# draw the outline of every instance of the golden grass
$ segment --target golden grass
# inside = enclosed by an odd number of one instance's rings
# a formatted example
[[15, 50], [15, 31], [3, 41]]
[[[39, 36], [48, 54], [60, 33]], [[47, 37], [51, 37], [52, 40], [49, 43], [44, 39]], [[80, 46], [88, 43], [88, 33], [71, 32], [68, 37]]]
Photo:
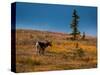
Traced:
[[[16, 68], [17, 72], [24, 72], [41, 71], [45, 71], [56, 70], [60, 70], [77, 69], [92, 68], [96, 68], [97, 66], [97, 52], [96, 41], [90, 42], [94, 39], [91, 40], [91, 37], [90, 39], [85, 41], [84, 40], [76, 41], [68, 40], [65, 38], [69, 35], [67, 34], [55, 33], [48, 32], [44, 32], [31, 30], [17, 30], [16, 39]], [[51, 40], [52, 42], [52, 47], [50, 47], [46, 48], [45, 55], [37, 55], [35, 49], [35, 42], [38, 40]], [[78, 43], [78, 48], [76, 48], [76, 43]], [[94, 41], [96, 39], [95, 37]]]

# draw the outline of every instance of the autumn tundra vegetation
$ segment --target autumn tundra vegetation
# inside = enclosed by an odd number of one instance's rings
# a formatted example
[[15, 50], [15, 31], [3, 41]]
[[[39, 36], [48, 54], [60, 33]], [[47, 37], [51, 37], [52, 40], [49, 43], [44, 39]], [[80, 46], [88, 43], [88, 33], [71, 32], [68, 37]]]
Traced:
[[[23, 72], [30, 71], [28, 72], [35, 71], [40, 71], [57, 70], [63, 70], [72, 69], [95, 68], [97, 65], [97, 42], [96, 37], [88, 36], [87, 35], [85, 40], [71, 40], [66, 38], [70, 36], [71, 35], [62, 33], [48, 32], [44, 31], [30, 30], [26, 30], [18, 29], [16, 33], [16, 68], [17, 72]], [[43, 55], [38, 55], [36, 51], [36, 46], [35, 48], [36, 41], [40, 41], [38, 40], [43, 40], [41, 41], [47, 40], [51, 40], [52, 42], [52, 46], [47, 46], [49, 47], [45, 48], [45, 54]]]

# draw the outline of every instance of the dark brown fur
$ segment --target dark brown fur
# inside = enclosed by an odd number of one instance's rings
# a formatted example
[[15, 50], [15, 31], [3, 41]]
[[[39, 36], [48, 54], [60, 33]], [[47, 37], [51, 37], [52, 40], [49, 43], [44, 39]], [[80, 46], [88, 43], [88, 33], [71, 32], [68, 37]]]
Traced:
[[51, 44], [51, 42], [47, 41], [37, 41], [36, 44], [36, 50], [38, 54], [40, 54], [44, 55], [45, 49], [46, 48], [49, 46], [53, 46]]

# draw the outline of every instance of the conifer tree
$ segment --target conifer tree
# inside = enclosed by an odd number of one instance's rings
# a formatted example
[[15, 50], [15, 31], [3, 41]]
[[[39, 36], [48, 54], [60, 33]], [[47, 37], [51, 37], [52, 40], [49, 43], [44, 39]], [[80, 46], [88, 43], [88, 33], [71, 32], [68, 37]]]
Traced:
[[85, 32], [83, 32], [82, 38], [84, 41], [85, 37]]
[[73, 35], [73, 39], [76, 40], [78, 38], [76, 36], [80, 34], [80, 31], [78, 29], [78, 23], [80, 18], [79, 17], [77, 14], [77, 11], [74, 9], [72, 16], [72, 20], [71, 25], [72, 33], [71, 34]]

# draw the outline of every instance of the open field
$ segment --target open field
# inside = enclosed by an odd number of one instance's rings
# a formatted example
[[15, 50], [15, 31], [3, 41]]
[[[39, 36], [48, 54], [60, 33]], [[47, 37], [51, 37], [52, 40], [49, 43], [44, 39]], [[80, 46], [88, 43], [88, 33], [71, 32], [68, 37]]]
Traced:
[[[79, 40], [75, 41], [69, 40], [66, 38], [70, 36], [69, 35], [64, 33], [49, 32], [45, 31], [29, 30], [24, 30], [18, 29], [16, 32], [16, 68], [17, 72], [21, 72], [42, 71], [59, 70], [77, 69], [94, 68], [98, 67], [97, 66], [97, 42], [96, 38], [88, 36], [85, 38], [88, 40]], [[44, 55], [38, 55], [36, 54], [35, 43], [39, 40], [48, 40], [52, 41], [52, 46], [47, 48]], [[78, 47], [76, 49], [76, 43], [78, 43]]]

